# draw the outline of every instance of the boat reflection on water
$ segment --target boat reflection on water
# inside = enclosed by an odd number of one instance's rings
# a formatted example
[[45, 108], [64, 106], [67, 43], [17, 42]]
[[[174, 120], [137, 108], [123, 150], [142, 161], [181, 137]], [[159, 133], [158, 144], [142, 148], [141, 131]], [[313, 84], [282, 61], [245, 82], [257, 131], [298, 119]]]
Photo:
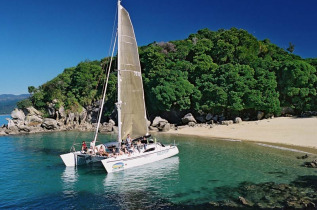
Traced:
[[[173, 157], [169, 158], [141, 166], [127, 169], [127, 170], [107, 174], [104, 180], [104, 189], [106, 192], [110, 192], [114, 195], [112, 198], [117, 204], [120, 209], [156, 209], [159, 204], [170, 202], [166, 198], [170, 198], [171, 194], [167, 188], [178, 182], [179, 178], [179, 159], [178, 155]], [[161, 198], [165, 198], [164, 202]]]
[[[125, 191], [130, 191], [133, 189], [143, 190], [149, 186], [153, 187], [155, 182], [161, 182], [177, 180], [178, 176], [179, 166], [179, 156], [169, 158], [142, 166], [128, 169], [126, 170], [107, 174], [104, 180], [104, 188], [112, 188], [116, 187], [121, 193]], [[158, 188], [162, 187], [159, 184]]]
[[78, 175], [77, 170], [75, 167], [66, 167], [63, 173], [62, 174], [61, 179], [63, 183], [63, 194], [66, 196], [74, 196], [76, 193], [74, 187], [75, 189], [75, 185], [78, 179]]

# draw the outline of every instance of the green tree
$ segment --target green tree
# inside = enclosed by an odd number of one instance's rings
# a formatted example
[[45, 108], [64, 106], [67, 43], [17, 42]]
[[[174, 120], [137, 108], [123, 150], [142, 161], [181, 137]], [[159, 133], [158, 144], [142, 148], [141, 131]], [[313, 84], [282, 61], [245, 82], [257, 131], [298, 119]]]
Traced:
[[295, 60], [291, 61], [286, 61], [281, 63], [277, 71], [278, 75], [277, 80], [278, 78], [278, 89], [280, 93], [281, 106], [288, 106], [294, 108], [298, 112], [305, 111], [313, 109], [314, 105], [313, 103], [313, 99], [316, 95], [316, 81], [317, 83], [316, 69], [312, 66], [304, 61], [300, 60]]
[[287, 51], [290, 51], [288, 52], [293, 53], [294, 49], [295, 49], [295, 45], [290, 42], [289, 43], [289, 48], [288, 46]]

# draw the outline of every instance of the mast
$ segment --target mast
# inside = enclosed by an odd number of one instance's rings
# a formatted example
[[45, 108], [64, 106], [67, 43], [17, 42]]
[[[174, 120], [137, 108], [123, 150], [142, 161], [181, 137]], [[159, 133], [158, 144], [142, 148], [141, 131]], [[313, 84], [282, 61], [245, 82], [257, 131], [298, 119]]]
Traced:
[[121, 116], [121, 100], [120, 91], [121, 86], [120, 81], [121, 81], [120, 74], [120, 61], [121, 55], [120, 51], [121, 41], [121, 4], [120, 5], [121, 1], [122, 0], [118, 0], [118, 56], [117, 60], [118, 60], [117, 64], [118, 70], [117, 77], [118, 81], [118, 101], [116, 105], [117, 105], [118, 117], [118, 141], [120, 144], [121, 140], [121, 131], [122, 127]]

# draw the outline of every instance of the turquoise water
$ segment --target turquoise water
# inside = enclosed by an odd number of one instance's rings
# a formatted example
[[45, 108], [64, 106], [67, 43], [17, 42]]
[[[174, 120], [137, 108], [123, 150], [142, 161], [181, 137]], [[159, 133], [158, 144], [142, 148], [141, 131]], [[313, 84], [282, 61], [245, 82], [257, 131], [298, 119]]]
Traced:
[[[2, 162], [0, 173], [0, 208], [33, 208], [56, 209], [84, 208], [111, 209], [180, 208], [191, 207], [214, 200], [222, 200], [227, 198], [215, 188], [238, 186], [243, 181], [258, 183], [271, 181], [279, 183], [289, 183], [300, 176], [311, 175], [317, 175], [316, 170], [302, 167], [303, 160], [299, 160], [295, 157], [303, 154], [263, 147], [252, 143], [223, 141], [193, 137], [188, 137], [157, 135], [158, 139], [165, 143], [176, 141], [179, 145], [180, 155], [147, 165], [111, 174], [107, 174], [101, 165], [85, 166], [74, 168], [65, 168], [59, 155], [68, 152], [73, 142], [89, 141], [92, 137], [93, 133], [65, 132], [51, 133], [0, 137], [2, 151], [0, 155]], [[102, 135], [98, 138], [110, 142], [117, 137], [110, 135]]]
[[9, 122], [5, 119], [7, 118], [11, 118], [11, 116], [9, 115], [0, 115], [0, 126], [4, 125], [2, 124], [6, 124]]

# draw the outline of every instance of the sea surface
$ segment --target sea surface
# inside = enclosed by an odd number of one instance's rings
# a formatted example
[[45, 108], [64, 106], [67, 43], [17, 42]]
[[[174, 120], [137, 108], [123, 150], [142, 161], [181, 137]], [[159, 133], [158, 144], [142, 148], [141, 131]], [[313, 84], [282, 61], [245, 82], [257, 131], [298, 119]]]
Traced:
[[[13, 209], [19, 208], [34, 209], [77, 209], [81, 208], [108, 209], [166, 209], [179, 207], [181, 209], [188, 207], [195, 209], [195, 205], [199, 205], [210, 202], [227, 199], [228, 194], [237, 192], [220, 193], [222, 189], [228, 191], [228, 187], [235, 187], [244, 182], [261, 183], [265, 182], [288, 183], [296, 179], [300, 176], [306, 176], [317, 175], [315, 170], [300, 166], [304, 161], [295, 158], [303, 153], [266, 147], [253, 143], [234, 141], [230, 141], [193, 137], [186, 137], [167, 135], [156, 135], [157, 139], [167, 144], [175, 141], [178, 145], [180, 152], [177, 156], [150, 164], [110, 174], [106, 173], [102, 165], [91, 165], [76, 167], [65, 167], [59, 155], [68, 152], [73, 143], [78, 143], [77, 148], [82, 140], [91, 140], [94, 133], [66, 132], [51, 133], [0, 137], [1, 147], [0, 192], [0, 209], [8, 208]], [[116, 135], [99, 135], [104, 142], [116, 140]]]
[[0, 115], [0, 126], [1, 126], [8, 123], [9, 122], [5, 119], [7, 118], [11, 118], [11, 116], [9, 115]]

